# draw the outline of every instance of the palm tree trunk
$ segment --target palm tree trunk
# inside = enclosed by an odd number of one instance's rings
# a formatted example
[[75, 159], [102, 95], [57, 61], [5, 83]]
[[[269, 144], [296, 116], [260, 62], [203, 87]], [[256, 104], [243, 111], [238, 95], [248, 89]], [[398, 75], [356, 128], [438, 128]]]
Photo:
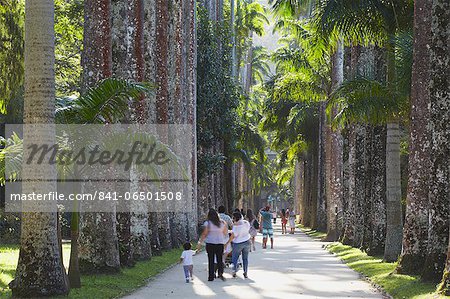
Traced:
[[311, 173], [310, 169], [312, 168], [310, 166], [311, 162], [310, 157], [310, 153], [307, 153], [306, 158], [304, 164], [304, 182], [303, 186], [304, 190], [303, 197], [303, 204], [301, 212], [302, 218], [302, 225], [307, 226], [305, 227], [310, 227], [311, 223], [311, 219], [310, 215], [311, 211], [310, 199], [311, 185], [310, 179]]
[[367, 250], [368, 254], [373, 256], [378, 255], [382, 255], [384, 251], [386, 234], [386, 184], [385, 180], [386, 164], [385, 166], [386, 161], [385, 157], [386, 153], [386, 129], [384, 125], [378, 125], [373, 128], [372, 141], [371, 139], [372, 146], [371, 157], [370, 161], [371, 165], [371, 183], [370, 201], [371, 205], [370, 210], [371, 212], [369, 220], [371, 224], [368, 238], [370, 239]]
[[[386, 241], [385, 246], [384, 259], [389, 262], [393, 262], [397, 260], [401, 252], [402, 246], [403, 225], [401, 199], [401, 184], [400, 161], [400, 130], [398, 120], [393, 119], [387, 122], [386, 160], [386, 203], [387, 214]], [[389, 86], [395, 86], [395, 59], [394, 46], [390, 40], [387, 46], [387, 81]]]
[[374, 125], [368, 124], [365, 128], [366, 133], [365, 140], [366, 145], [365, 152], [366, 157], [364, 165], [365, 174], [364, 191], [365, 199], [361, 202], [362, 208], [364, 221], [362, 242], [360, 248], [362, 251], [368, 252], [368, 251], [372, 237], [372, 206], [372, 198], [373, 200], [372, 192], [373, 170], [374, 166], [372, 162], [373, 154], [373, 145]]
[[[330, 137], [330, 147], [331, 151], [329, 171], [329, 188], [327, 208], [327, 234], [326, 239], [330, 241], [336, 241], [339, 237], [341, 228], [338, 219], [340, 216], [343, 205], [343, 141], [340, 128], [339, 127], [333, 128], [329, 125]], [[343, 81], [344, 77], [344, 48], [342, 42], [338, 42], [337, 49], [333, 56], [332, 71], [332, 86], [333, 90], [337, 89]], [[333, 107], [331, 118], [335, 117], [337, 114], [337, 107]]]
[[411, 98], [409, 156], [409, 171], [406, 204], [406, 213], [403, 237], [403, 247], [397, 272], [407, 274], [419, 274], [424, 265], [427, 244], [428, 226], [428, 191], [430, 172], [429, 133], [427, 129], [428, 125], [430, 96], [429, 95], [429, 53], [428, 46], [431, 41], [431, 14], [432, 0], [415, 0], [414, 5], [414, 41]]
[[317, 182], [319, 178], [318, 163], [318, 144], [314, 144], [314, 146], [311, 150], [310, 176], [310, 191], [309, 195], [310, 205], [310, 227], [316, 229], [318, 225], [317, 222], [317, 215], [318, 205], [317, 207], [318, 199], [318, 192], [317, 188], [318, 186]]
[[[84, 31], [84, 47], [82, 55], [83, 77], [83, 90], [95, 85], [99, 81], [112, 75], [111, 13], [111, 0], [85, 0], [84, 11], [85, 18]], [[90, 272], [101, 273], [116, 272], [120, 270], [120, 265], [119, 250], [116, 226], [116, 213], [115, 212], [104, 212], [100, 213], [86, 212], [80, 215], [79, 258], [79, 263], [81, 272], [90, 273]], [[86, 185], [87, 191], [90, 186]]]
[[[68, 293], [68, 283], [62, 260], [62, 254], [58, 243], [57, 220], [56, 206], [48, 206], [54, 209], [47, 212], [32, 212], [38, 210], [35, 202], [28, 202], [23, 204], [21, 235], [19, 258], [14, 280], [9, 285], [14, 297], [34, 297], [58, 295], [64, 295]], [[54, 49], [54, 2], [50, 0], [26, 0], [25, 5], [25, 79], [24, 124], [54, 124], [55, 97]], [[22, 193], [46, 193], [56, 189], [56, 182], [39, 181], [44, 174], [44, 179], [56, 179], [56, 169], [49, 165], [23, 164], [23, 176]], [[50, 130], [31, 130], [24, 127], [24, 158], [29, 154], [28, 144], [55, 144], [54, 133]]]
[[327, 227], [327, 211], [326, 207], [328, 194], [327, 193], [328, 172], [327, 166], [329, 166], [328, 159], [330, 156], [330, 148], [327, 152], [328, 138], [330, 133], [326, 125], [326, 102], [323, 101], [319, 103], [319, 111], [318, 152], [317, 165], [318, 169], [317, 192], [317, 222], [315, 227], [320, 231], [326, 231]]
[[449, 77], [442, 74], [448, 74], [449, 54], [449, 46], [448, 42], [450, 33], [448, 27], [449, 14], [450, 10], [448, 1], [438, 0], [433, 0], [432, 11], [432, 21], [431, 26], [432, 34], [430, 58], [430, 108], [431, 174], [429, 199], [430, 203], [427, 257], [425, 261], [422, 279], [430, 281], [436, 281], [441, 279], [448, 248], [449, 236], [449, 225], [450, 171], [448, 162], [449, 152], [449, 140], [450, 106]]
[[355, 125], [349, 125], [347, 128], [347, 136], [348, 144], [347, 148], [348, 156], [344, 175], [346, 182], [346, 187], [347, 191], [346, 202], [345, 216], [343, 237], [342, 238], [342, 243], [346, 245], [354, 245], [354, 239], [356, 220], [356, 209], [357, 199], [355, 195], [355, 188], [356, 158], [356, 138]]
[[363, 244], [365, 222], [367, 221], [367, 214], [365, 213], [366, 189], [367, 173], [366, 164], [367, 155], [366, 151], [367, 147], [366, 130], [366, 126], [361, 124], [355, 124], [355, 139], [354, 182], [354, 191], [350, 194], [354, 197], [353, 201], [355, 206], [354, 210], [354, 214], [353, 241], [353, 246], [360, 248]]
[[402, 217], [400, 171], [400, 136], [399, 123], [387, 123], [386, 155], [386, 202], [387, 216], [386, 237], [384, 259], [388, 262], [393, 262], [397, 260], [401, 252], [402, 228]]
[[294, 206], [295, 210], [300, 217], [304, 216], [301, 212], [303, 209], [303, 205], [304, 205], [303, 201], [304, 183], [304, 164], [302, 160], [295, 162], [294, 186]]

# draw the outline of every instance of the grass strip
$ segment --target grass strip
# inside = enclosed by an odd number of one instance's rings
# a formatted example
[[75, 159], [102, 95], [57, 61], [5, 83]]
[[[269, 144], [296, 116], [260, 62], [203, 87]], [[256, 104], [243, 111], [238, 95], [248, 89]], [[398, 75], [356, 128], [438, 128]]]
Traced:
[[[117, 298], [126, 295], [143, 286], [152, 278], [176, 263], [179, 259], [181, 253], [181, 249], [174, 249], [169, 251], [164, 252], [162, 256], [154, 256], [148, 261], [137, 262], [134, 267], [122, 269], [120, 273], [115, 274], [89, 275], [84, 275], [81, 277], [82, 287], [79, 289], [71, 289], [69, 296], [60, 298], [78, 298], [82, 299], [97, 298]], [[8, 283], [14, 278], [15, 271], [19, 254], [19, 246], [0, 245], [0, 298], [11, 298], [11, 291], [8, 287]], [[64, 244], [63, 250], [64, 264], [68, 266], [68, 258], [70, 255], [70, 244]]]

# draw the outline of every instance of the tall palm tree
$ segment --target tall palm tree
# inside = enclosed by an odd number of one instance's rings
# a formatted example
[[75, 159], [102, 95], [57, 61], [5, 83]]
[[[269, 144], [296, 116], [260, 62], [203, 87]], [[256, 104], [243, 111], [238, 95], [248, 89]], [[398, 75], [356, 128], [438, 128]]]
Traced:
[[[144, 80], [145, 73], [144, 48], [144, 19], [145, 15], [143, 0], [138, 0], [125, 2], [112, 0], [112, 40], [113, 74], [117, 77], [140, 82]], [[149, 240], [147, 204], [141, 202], [137, 202], [132, 204], [130, 212], [118, 213], [117, 217], [118, 221], [119, 244], [121, 261], [121, 265], [134, 265], [134, 258], [141, 259], [146, 259], [150, 258], [151, 252], [151, 248]], [[142, 95], [138, 102], [130, 102], [129, 111], [123, 122], [130, 123], [144, 124], [147, 122], [148, 110], [147, 99]], [[132, 191], [139, 191], [140, 187], [138, 183], [134, 183], [129, 186], [138, 189]], [[131, 172], [130, 178], [134, 177], [138, 174]]]
[[[450, 137], [448, 126], [450, 115], [449, 109], [450, 105], [449, 76], [441, 76], [448, 73], [449, 59], [449, 14], [450, 10], [448, 1], [433, 0], [432, 8], [431, 31], [432, 35], [430, 47], [430, 112], [431, 172], [429, 200], [430, 200], [427, 256], [422, 274], [424, 280], [436, 281], [441, 279], [447, 252], [449, 223], [449, 206], [450, 170], [448, 164], [449, 142]], [[446, 271], [444, 277], [449, 275]]]
[[[62, 254], [58, 240], [57, 224], [58, 220], [56, 210], [51, 210], [47, 212], [31, 212], [34, 210], [38, 210], [35, 203], [25, 203], [23, 207], [20, 252], [15, 278], [10, 284], [13, 296], [22, 297], [35, 297], [57, 295], [63, 295], [68, 293], [68, 283], [62, 260]], [[25, 1], [26, 8], [25, 27], [25, 81], [24, 124], [53, 124], [55, 113], [54, 35], [54, 2], [50, 0]], [[56, 182], [42, 181], [42, 175], [46, 179], [56, 179], [55, 169], [49, 166], [23, 164], [23, 176], [24, 182], [22, 186], [23, 193], [27, 193], [32, 191], [46, 193], [52, 190], [56, 190]], [[50, 144], [54, 143], [54, 132], [50, 130], [32, 130], [25, 128], [24, 132], [25, 156], [29, 150], [27, 144], [39, 144], [43, 142]]]
[[411, 82], [410, 127], [408, 181], [406, 200], [406, 212], [403, 239], [402, 254], [397, 268], [397, 272], [408, 274], [419, 274], [425, 261], [428, 235], [428, 196], [430, 172], [429, 134], [428, 129], [430, 96], [429, 91], [429, 45], [431, 41], [431, 14], [432, 0], [415, 0], [414, 5], [414, 40], [412, 78]]
[[[112, 76], [111, 20], [111, 0], [84, 0], [84, 13], [85, 17], [84, 30], [84, 46], [82, 55], [83, 79], [83, 85], [82, 92], [86, 91], [89, 87], [93, 87], [101, 80]], [[120, 270], [120, 264], [119, 251], [116, 227], [116, 212], [104, 213], [94, 213], [88, 212], [80, 214], [80, 221], [79, 256], [80, 268], [82, 272], [112, 272]]]
[[[384, 44], [387, 51], [387, 70], [386, 81], [391, 88], [395, 89], [396, 78], [394, 45], [396, 33], [411, 27], [410, 20], [412, 9], [409, 1], [397, 1], [393, 2], [360, 0], [356, 1], [346, 0], [337, 1], [321, 1], [316, 12], [317, 24], [321, 31], [328, 35], [334, 34], [336, 30], [348, 41], [360, 40], [365, 42], [376, 41]], [[398, 118], [395, 114], [388, 118], [387, 129], [386, 157], [387, 211], [387, 227], [386, 242], [384, 258], [388, 261], [396, 261], [401, 252], [402, 230], [401, 188], [400, 171], [400, 135]]]

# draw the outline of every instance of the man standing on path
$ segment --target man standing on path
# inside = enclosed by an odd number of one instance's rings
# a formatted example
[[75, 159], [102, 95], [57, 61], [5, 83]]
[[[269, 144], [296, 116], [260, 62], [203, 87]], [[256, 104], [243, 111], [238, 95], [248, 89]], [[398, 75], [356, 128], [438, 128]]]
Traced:
[[262, 248], [265, 249], [267, 248], [267, 240], [270, 236], [271, 248], [272, 250], [273, 248], [273, 235], [272, 218], [272, 214], [270, 211], [270, 206], [266, 206], [266, 207], [261, 209], [260, 212], [260, 223], [262, 224], [260, 229], [263, 235], [263, 241]]

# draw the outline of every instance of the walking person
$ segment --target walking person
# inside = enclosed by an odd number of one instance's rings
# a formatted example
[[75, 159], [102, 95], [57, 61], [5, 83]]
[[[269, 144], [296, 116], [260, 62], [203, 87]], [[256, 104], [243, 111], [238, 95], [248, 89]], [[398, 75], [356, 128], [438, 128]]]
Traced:
[[222, 204], [218, 209], [219, 217], [220, 219], [225, 221], [227, 223], [228, 227], [228, 229], [231, 229], [233, 222], [231, 218], [227, 213], [226, 215], [226, 210], [224, 206]]
[[286, 234], [287, 232], [287, 230], [286, 226], [288, 221], [287, 218], [288, 213], [289, 215], [289, 210], [285, 211], [285, 209], [282, 209], [281, 212], [281, 218], [282, 230], [282, 234]]
[[289, 212], [289, 218], [288, 216], [290, 229], [290, 234], [294, 234], [295, 232], [295, 222], [296, 218], [294, 210], [293, 210]]
[[263, 241], [262, 248], [265, 249], [267, 248], [267, 241], [269, 237], [270, 239], [271, 245], [271, 249], [273, 249], [273, 229], [271, 219], [272, 221], [272, 214], [270, 211], [270, 206], [266, 206], [266, 207], [261, 209], [259, 213], [261, 221], [260, 219], [261, 226], [260, 224], [260, 229], [263, 235]]
[[[227, 228], [229, 232], [232, 228], [233, 222], [230, 216], [226, 214], [226, 210], [224, 206], [222, 204], [218, 209], [219, 214], [219, 218], [227, 223]], [[224, 247], [223, 259], [224, 267], [225, 267], [226, 260], [227, 256], [231, 253], [231, 245], [229, 245]], [[225, 237], [225, 238], [224, 242], [227, 243], [229, 238], [229, 233], [227, 233]]]
[[259, 224], [254, 214], [252, 209], [247, 209], [247, 213], [246, 215], [248, 223], [249, 221], [250, 226], [249, 233], [251, 237], [251, 250], [249, 251], [256, 251], [255, 242], [255, 238], [257, 234], [259, 228]]
[[213, 281], [215, 277], [215, 258], [217, 262], [218, 273], [218, 277], [224, 281], [226, 279], [222, 276], [224, 271], [223, 260], [224, 245], [228, 232], [228, 228], [226, 222], [220, 219], [218, 214], [215, 209], [210, 209], [208, 213], [207, 221], [204, 222], [204, 229], [202, 234], [197, 245], [197, 250], [201, 249], [201, 245], [204, 240], [206, 244], [206, 248], [208, 259], [208, 281]]
[[186, 242], [183, 246], [183, 251], [180, 258], [180, 263], [182, 263], [185, 277], [186, 283], [189, 283], [191, 279], [192, 281], [193, 279], [193, 257], [197, 252], [198, 251], [191, 250], [191, 244], [190, 242]]
[[233, 227], [232, 232], [230, 238], [228, 242], [232, 244], [232, 253], [233, 273], [233, 277], [235, 277], [238, 269], [238, 258], [242, 253], [242, 258], [244, 274], [243, 274], [245, 278], [248, 278], [248, 257], [250, 249], [250, 239], [251, 237], [249, 233], [250, 225], [248, 221], [243, 219], [242, 214], [236, 211], [233, 215]]

